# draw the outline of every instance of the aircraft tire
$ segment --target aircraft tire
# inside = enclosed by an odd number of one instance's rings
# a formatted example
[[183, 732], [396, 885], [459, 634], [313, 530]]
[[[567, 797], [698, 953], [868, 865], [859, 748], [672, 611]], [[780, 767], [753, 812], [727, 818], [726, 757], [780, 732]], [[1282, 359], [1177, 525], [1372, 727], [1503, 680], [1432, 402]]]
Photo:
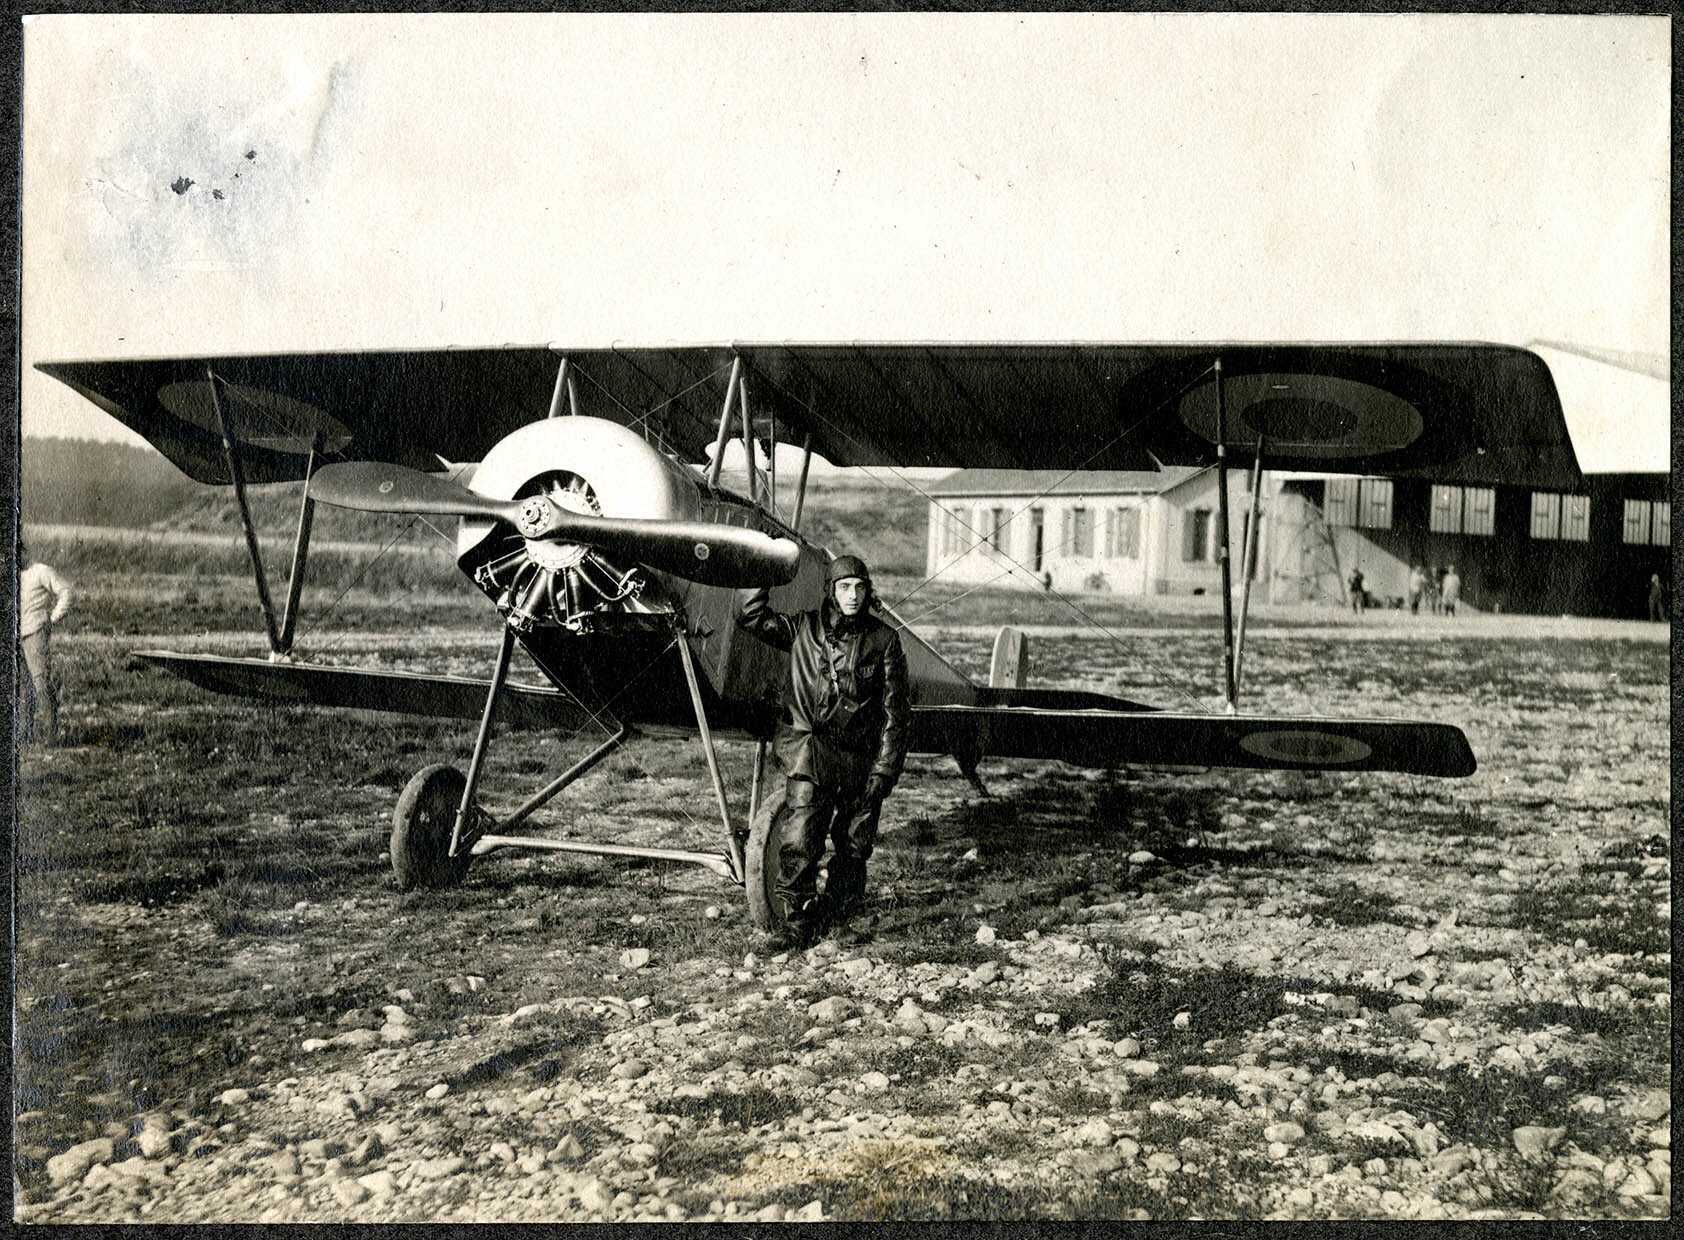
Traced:
[[394, 808], [390, 847], [391, 862], [399, 890], [438, 889], [457, 885], [466, 876], [472, 857], [464, 848], [455, 859], [448, 856], [450, 836], [466, 781], [461, 771], [447, 764], [434, 764], [418, 770], [406, 786]]
[[784, 920], [775, 897], [775, 887], [779, 858], [779, 841], [773, 829], [782, 800], [782, 793], [780, 788], [765, 797], [753, 817], [745, 855], [745, 886], [751, 920], [762, 931], [775, 931], [781, 928]]

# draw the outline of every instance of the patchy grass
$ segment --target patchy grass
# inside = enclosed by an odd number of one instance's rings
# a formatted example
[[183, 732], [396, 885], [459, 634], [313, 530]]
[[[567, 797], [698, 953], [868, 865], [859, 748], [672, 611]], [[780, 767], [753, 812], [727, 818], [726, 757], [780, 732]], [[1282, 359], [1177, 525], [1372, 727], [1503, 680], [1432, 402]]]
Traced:
[[1570, 943], [1581, 937], [1593, 949], [1612, 952], [1661, 954], [1670, 951], [1671, 926], [1656, 908], [1657, 895], [1643, 890], [1621, 890], [1588, 880], [1528, 888], [1515, 895], [1509, 924], [1550, 941]]
[[745, 1129], [781, 1121], [800, 1113], [803, 1104], [785, 1095], [776, 1094], [763, 1087], [756, 1086], [740, 1091], [715, 1090], [700, 1098], [682, 1097], [661, 1099], [651, 1108], [657, 1114], [687, 1118], [701, 1124], [716, 1123], [723, 1126]]

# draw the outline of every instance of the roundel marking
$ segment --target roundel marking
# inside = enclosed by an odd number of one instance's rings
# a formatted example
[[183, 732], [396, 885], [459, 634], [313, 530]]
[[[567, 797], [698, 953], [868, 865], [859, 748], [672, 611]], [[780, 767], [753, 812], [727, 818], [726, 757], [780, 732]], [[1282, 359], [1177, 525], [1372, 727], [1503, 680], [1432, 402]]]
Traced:
[[391, 480], [386, 480], [379, 483], [378, 490], [380, 494], [390, 494], [394, 488], [395, 483]]
[[706, 544], [698, 541], [693, 548], [695, 557], [700, 561], [704, 561], [708, 559], [711, 553], [711, 548]]
[[1362, 761], [1373, 753], [1372, 747], [1355, 738], [1330, 732], [1306, 730], [1275, 730], [1254, 732], [1238, 738], [1240, 747], [1247, 752], [1263, 758], [1303, 765], [1342, 765]]

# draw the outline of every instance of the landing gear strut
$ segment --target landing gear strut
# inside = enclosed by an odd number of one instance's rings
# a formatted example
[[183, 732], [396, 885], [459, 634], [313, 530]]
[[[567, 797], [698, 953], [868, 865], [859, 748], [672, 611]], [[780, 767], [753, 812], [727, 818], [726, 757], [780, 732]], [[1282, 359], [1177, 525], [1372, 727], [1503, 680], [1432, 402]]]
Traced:
[[505, 848], [656, 859], [700, 865], [735, 883], [744, 882], [743, 842], [733, 831], [694, 664], [683, 632], [678, 633], [677, 644], [694, 705], [710, 773], [726, 831], [727, 852], [719, 853], [513, 835], [507, 833], [525, 823], [536, 811], [633, 737], [634, 729], [624, 722], [602, 743], [500, 821], [477, 804], [476, 795], [488, 748], [496, 705], [506, 683], [516, 632], [506, 626], [467, 774], [441, 763], [419, 770], [403, 792], [394, 811], [390, 859], [400, 890], [449, 887], [462, 881], [474, 857]]

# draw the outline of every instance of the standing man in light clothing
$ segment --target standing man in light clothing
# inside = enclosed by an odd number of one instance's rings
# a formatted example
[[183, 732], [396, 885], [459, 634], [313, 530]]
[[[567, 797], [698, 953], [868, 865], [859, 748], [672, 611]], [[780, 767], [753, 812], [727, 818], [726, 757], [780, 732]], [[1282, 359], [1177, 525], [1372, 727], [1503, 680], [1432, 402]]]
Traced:
[[1453, 563], [1448, 565], [1441, 583], [1441, 604], [1444, 614], [1455, 616], [1459, 600], [1461, 580]]
[[[50, 746], [59, 741], [57, 683], [52, 663], [51, 646], [52, 628], [67, 614], [71, 596], [70, 587], [49, 565], [33, 562], [22, 539], [17, 543], [19, 639], [20, 658], [28, 674], [21, 678], [25, 687], [27, 704], [22, 739], [24, 743], [39, 741]], [[36, 731], [36, 712], [41, 712], [41, 729]]]

